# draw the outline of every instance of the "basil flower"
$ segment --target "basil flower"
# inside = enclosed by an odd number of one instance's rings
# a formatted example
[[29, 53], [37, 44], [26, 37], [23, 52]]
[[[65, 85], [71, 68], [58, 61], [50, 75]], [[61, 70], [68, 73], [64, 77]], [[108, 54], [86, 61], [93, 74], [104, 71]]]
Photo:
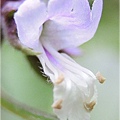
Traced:
[[93, 108], [97, 101], [97, 95], [95, 83], [96, 77], [91, 71], [81, 66], [74, 61], [69, 55], [79, 54], [78, 47], [89, 40], [93, 37], [96, 31], [101, 17], [102, 12], [102, 8], [103, 0], [95, 0], [92, 5], [92, 7], [90, 7], [88, 0], [26, 0], [18, 9], [14, 16], [17, 28], [19, 40], [26, 46], [42, 54], [37, 55], [42, 65], [44, 72], [50, 79], [54, 85], [53, 92], [54, 101], [52, 106], [54, 112], [60, 120], [90, 120], [90, 112]]

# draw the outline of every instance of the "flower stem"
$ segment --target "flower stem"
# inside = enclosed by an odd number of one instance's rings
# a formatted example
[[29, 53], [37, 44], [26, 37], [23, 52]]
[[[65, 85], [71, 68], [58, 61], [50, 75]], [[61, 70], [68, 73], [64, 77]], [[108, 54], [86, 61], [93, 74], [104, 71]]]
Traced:
[[37, 120], [35, 119], [40, 120], [58, 120], [58, 119], [57, 117], [53, 115], [42, 111], [28, 106], [24, 104], [18, 102], [14, 99], [7, 95], [3, 92], [2, 91], [1, 99], [1, 103], [2, 107], [3, 107], [12, 112], [20, 116], [25, 119], [30, 120]]

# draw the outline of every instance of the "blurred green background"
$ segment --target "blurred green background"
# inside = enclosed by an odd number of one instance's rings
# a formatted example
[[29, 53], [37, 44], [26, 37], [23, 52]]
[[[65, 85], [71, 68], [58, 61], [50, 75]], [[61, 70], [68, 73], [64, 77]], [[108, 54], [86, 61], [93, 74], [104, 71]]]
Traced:
[[[105, 83], [101, 85], [100, 83], [96, 82], [98, 91], [98, 103], [93, 111], [92, 110], [91, 116], [91, 120], [119, 120], [119, 65], [118, 57], [119, 47], [119, 1], [117, 0], [104, 0], [104, 7], [101, 21], [98, 29], [93, 39], [86, 43], [81, 46], [84, 52], [84, 55], [75, 59], [79, 64], [91, 70], [91, 71], [96, 74], [98, 70], [99, 71], [106, 77], [106, 81]], [[42, 109], [40, 110], [48, 111], [50, 114], [52, 111], [51, 105], [52, 103], [52, 84], [46, 82], [46, 78], [42, 77], [41, 73], [36, 72], [33, 68], [31, 61], [30, 63], [31, 57], [26, 57], [22, 52], [18, 51], [10, 46], [8, 42], [4, 41], [2, 45], [2, 63], [1, 67], [2, 73], [2, 82], [1, 82], [3, 90], [6, 92], [14, 98], [19, 101], [35, 108]], [[24, 119], [2, 108], [2, 120], [24, 120]]]

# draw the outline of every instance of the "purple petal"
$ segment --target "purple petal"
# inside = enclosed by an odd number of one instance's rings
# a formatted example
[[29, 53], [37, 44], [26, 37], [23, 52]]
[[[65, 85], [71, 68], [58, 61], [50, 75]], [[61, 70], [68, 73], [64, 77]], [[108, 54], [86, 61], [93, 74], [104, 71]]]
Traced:
[[90, 12], [90, 9], [86, 0], [83, 1], [85, 2], [81, 1], [83, 2], [77, 1], [79, 2], [73, 3], [77, 6], [80, 6], [80, 8], [76, 7], [75, 8], [73, 11], [73, 14], [71, 11], [71, 14], [67, 16], [58, 16], [46, 22], [44, 26], [44, 30], [43, 32], [44, 34], [40, 37], [44, 40], [48, 42], [48, 44], [51, 44], [55, 49], [59, 50], [64, 49], [70, 47], [76, 47], [86, 42], [91, 39], [94, 35], [96, 31], [101, 17], [102, 9], [102, 0], [95, 0], [93, 4], [92, 10]]
[[50, 0], [48, 4], [48, 12], [50, 16], [54, 17], [60, 15], [65, 15], [65, 16], [69, 14], [72, 9], [73, 5], [73, 0]]
[[[93, 4], [92, 11], [91, 10], [92, 18], [92, 22], [90, 30], [92, 36], [91, 37], [95, 34], [97, 28], [102, 14], [103, 2], [103, 0], [95, 0]], [[89, 34], [90, 34], [90, 33], [89, 32]]]
[[77, 56], [81, 54], [82, 52], [83, 51], [79, 51], [81, 50], [77, 47], [73, 48], [68, 48], [61, 50], [64, 51], [66, 53], [71, 56]]
[[37, 42], [38, 42], [42, 29], [42, 27], [41, 27], [43, 23], [44, 23], [47, 18], [46, 7], [45, 3], [40, 1], [41, 0], [26, 0], [19, 8], [17, 12], [15, 14], [15, 16], [14, 16], [17, 27], [18, 33], [19, 38], [22, 43], [29, 47], [34, 48], [36, 43]]

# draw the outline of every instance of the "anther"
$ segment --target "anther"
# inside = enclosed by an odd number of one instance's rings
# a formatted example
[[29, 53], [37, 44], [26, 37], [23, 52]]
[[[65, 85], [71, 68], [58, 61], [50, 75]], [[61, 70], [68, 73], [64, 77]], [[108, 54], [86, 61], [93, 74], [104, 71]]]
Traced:
[[54, 103], [53, 103], [52, 107], [55, 109], [61, 109], [62, 107], [62, 105], [61, 105], [63, 101], [61, 98], [60, 100], [59, 100]]
[[96, 77], [99, 81], [100, 83], [104, 83], [106, 79], [107, 78], [103, 77], [103, 75], [99, 72], [97, 72]]
[[94, 107], [96, 103], [95, 101], [91, 101], [93, 102], [87, 103], [86, 102], [85, 107], [87, 111], [91, 111]]
[[64, 78], [63, 74], [62, 73], [59, 77], [58, 75], [57, 81], [56, 79], [55, 84], [59, 84], [63, 82]]

